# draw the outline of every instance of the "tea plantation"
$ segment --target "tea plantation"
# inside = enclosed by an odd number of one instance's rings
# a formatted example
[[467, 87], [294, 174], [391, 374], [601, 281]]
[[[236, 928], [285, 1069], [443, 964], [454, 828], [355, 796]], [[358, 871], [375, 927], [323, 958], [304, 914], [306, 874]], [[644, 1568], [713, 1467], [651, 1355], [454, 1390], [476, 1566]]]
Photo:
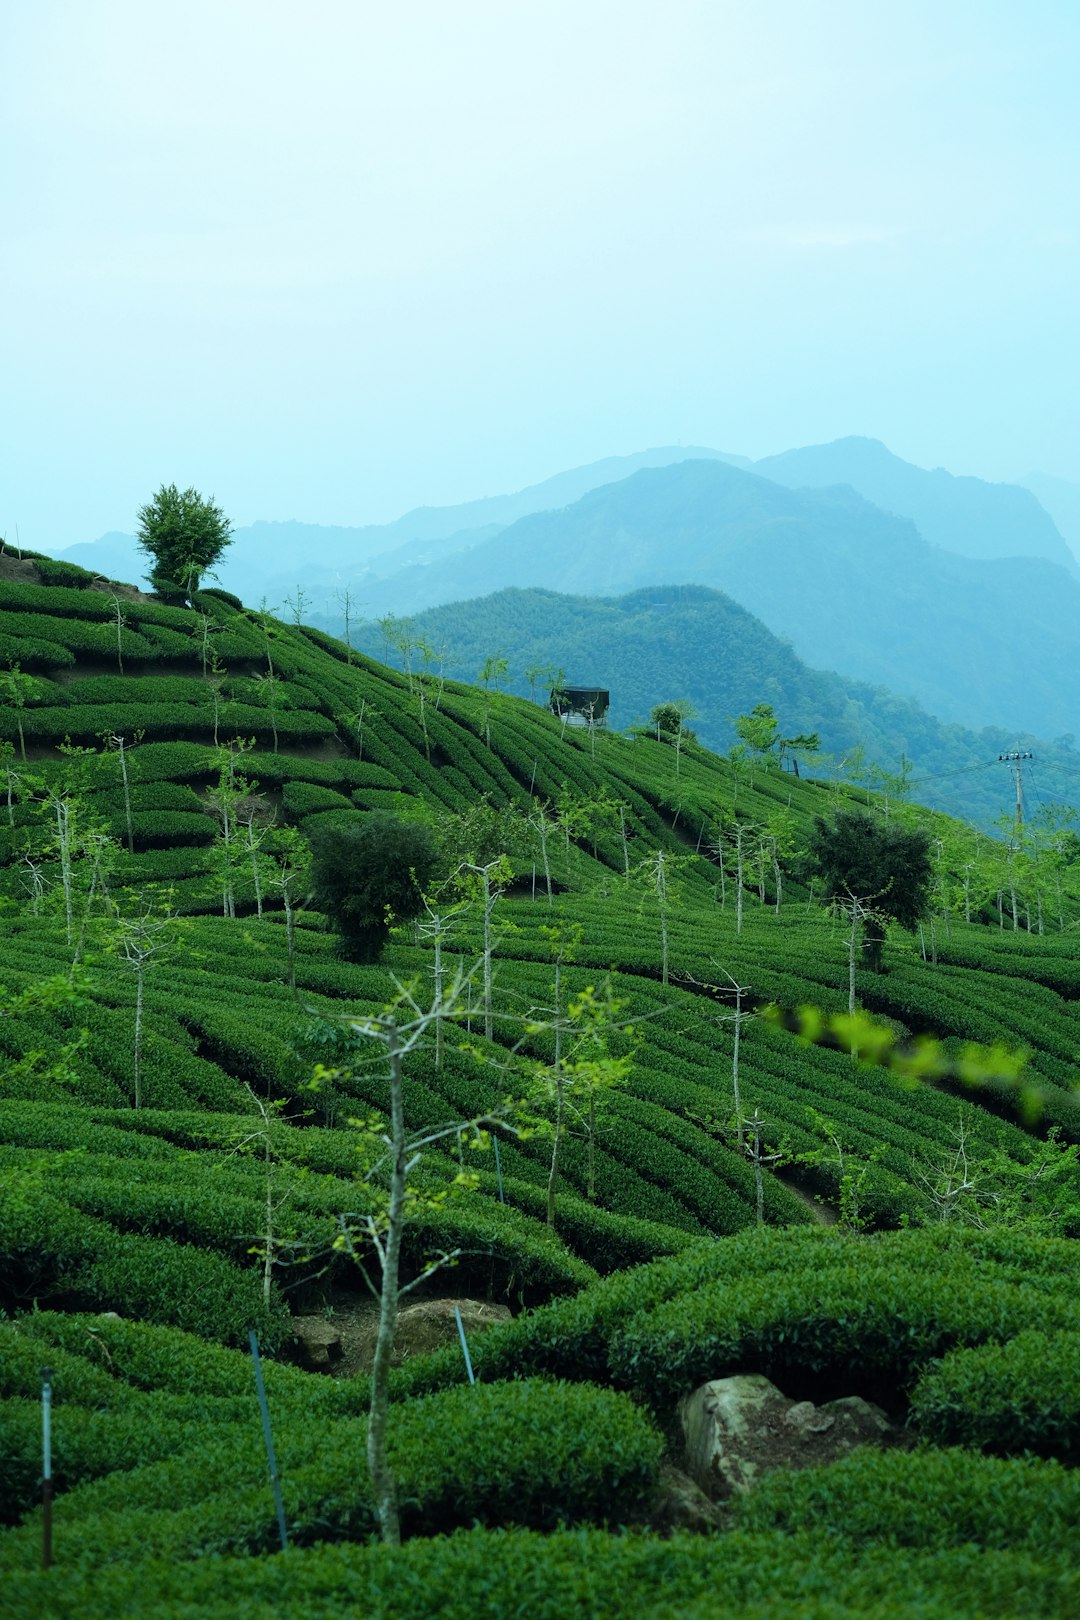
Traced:
[[[0, 561], [0, 1613], [24, 1616], [364, 1616], [951, 1617], [1078, 1614], [1080, 1581], [1071, 1546], [1080, 1509], [1080, 1093], [1079, 871], [1070, 842], [994, 843], [913, 807], [796, 776], [759, 757], [722, 761], [688, 740], [577, 729], [527, 701], [442, 680], [429, 649], [397, 670], [209, 589], [181, 609], [42, 557]], [[392, 1372], [389, 1447], [401, 1505], [403, 1546], [381, 1547], [366, 1459], [368, 1374], [330, 1377], [299, 1366], [292, 1318], [347, 1315], [363, 1297], [364, 1223], [385, 1205], [375, 1143], [389, 1106], [385, 1063], [362, 1029], [407, 992], [421, 1009], [459, 971], [459, 1005], [405, 1061], [404, 1107], [410, 1130], [437, 1138], [413, 1170], [402, 1263], [415, 1296], [496, 1301], [512, 1314], [470, 1341], [472, 1386], [459, 1343], [411, 1356]], [[679, 1400], [705, 1381], [762, 1372], [796, 1401], [860, 1395], [884, 1407], [904, 1442], [803, 1471], [776, 1470], [699, 1534], [664, 1517]], [[378, 962], [351, 962], [308, 899], [308, 838], [386, 810], [426, 823], [454, 859], [426, 914], [394, 927]], [[880, 974], [851, 959], [850, 923], [820, 906], [806, 852], [816, 817], [853, 805], [927, 826], [936, 853], [933, 901], [919, 933], [890, 932]], [[931, 1084], [792, 1035], [764, 1007], [843, 1013], [855, 1001], [903, 1043], [933, 1036], [940, 1072]], [[257, 1330], [290, 1546], [281, 1552], [248, 1344]], [[53, 1567], [41, 1570], [42, 1367], [52, 1369]], [[1019, 1084], [978, 1072], [970, 1045], [1027, 1054]], [[591, 1062], [572, 1063], [590, 1005], [598, 1014]], [[484, 1120], [464, 1145], [444, 1127]]]

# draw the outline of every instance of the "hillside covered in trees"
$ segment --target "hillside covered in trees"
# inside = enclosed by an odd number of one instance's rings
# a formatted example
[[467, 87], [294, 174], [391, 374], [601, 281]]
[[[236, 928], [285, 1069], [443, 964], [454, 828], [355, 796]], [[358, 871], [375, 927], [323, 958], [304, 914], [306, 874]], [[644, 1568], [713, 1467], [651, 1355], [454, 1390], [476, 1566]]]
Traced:
[[[779, 750], [753, 741], [721, 760], [669, 714], [632, 736], [561, 722], [538, 701], [454, 681], [423, 657], [401, 667], [207, 589], [179, 607], [44, 558], [0, 556], [0, 1049], [0, 1308], [4, 1600], [26, 1615], [382, 1615], [931, 1616], [1076, 1613], [1080, 1596], [1068, 1538], [1078, 1510], [1078, 1044], [1080, 870], [1066, 826], [1013, 825], [996, 840], [890, 794], [780, 769]], [[735, 1490], [689, 1455], [684, 1404], [708, 1382], [765, 1376], [809, 1434], [843, 1426], [830, 1402], [869, 1402], [884, 1439], [813, 1467], [774, 1466]], [[420, 893], [378, 913], [384, 944], [361, 961], [312, 902], [311, 851], [383, 819], [422, 832], [432, 863]], [[914, 928], [888, 923], [876, 971], [865, 918], [901, 914], [889, 885], [830, 893], [815, 851], [838, 814], [856, 811], [879, 829], [922, 833], [928, 865]], [[406, 1304], [462, 1313], [389, 1369], [362, 1346], [392, 1263]], [[41, 1571], [41, 1369], [52, 1393], [52, 1569]], [[261, 1353], [281, 1504], [269, 1478], [250, 1334]], [[349, 1354], [312, 1371], [313, 1322]], [[377, 1416], [395, 1501], [368, 1464]]]
[[[989, 829], [1013, 799], [1009, 770], [997, 757], [1019, 746], [1034, 752], [1037, 762], [1027, 768], [1031, 816], [1047, 815], [1072, 799], [1080, 782], [1080, 758], [1068, 736], [1049, 741], [988, 726], [980, 731], [941, 722], [914, 701], [835, 673], [812, 669], [757, 618], [720, 591], [688, 585], [651, 588], [613, 599], [571, 595], [545, 590], [512, 588], [401, 618], [391, 616], [350, 626], [350, 637], [363, 652], [402, 665], [407, 660], [460, 680], [479, 680], [486, 664], [506, 659], [498, 680], [502, 689], [537, 701], [558, 678], [611, 691], [607, 726], [622, 729], [642, 724], [657, 701], [686, 701], [692, 729], [707, 747], [726, 753], [737, 740], [734, 721], [760, 702], [769, 702], [792, 732], [817, 732], [822, 747], [815, 771], [868, 786], [908, 775], [918, 801]], [[339, 636], [346, 628], [340, 617], [315, 620]]]

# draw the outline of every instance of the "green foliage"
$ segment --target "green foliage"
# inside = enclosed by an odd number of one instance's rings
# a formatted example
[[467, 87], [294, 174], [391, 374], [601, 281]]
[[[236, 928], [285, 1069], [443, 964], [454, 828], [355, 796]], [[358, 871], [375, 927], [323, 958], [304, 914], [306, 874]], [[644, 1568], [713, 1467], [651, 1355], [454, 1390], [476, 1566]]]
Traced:
[[[514, 1524], [549, 1529], [561, 1525], [624, 1520], [640, 1512], [655, 1481], [662, 1450], [661, 1436], [624, 1396], [605, 1390], [541, 1381], [457, 1389], [414, 1401], [396, 1410], [390, 1445], [392, 1466], [399, 1482], [404, 1533], [430, 1536], [471, 1524]], [[196, 1447], [74, 1491], [64, 1501], [65, 1563], [95, 1565], [168, 1555], [176, 1558], [273, 1550], [278, 1535], [265, 1478], [265, 1463], [248, 1421], [195, 1431]], [[374, 1504], [357, 1458], [363, 1455], [365, 1424], [351, 1419], [321, 1420], [286, 1413], [275, 1434], [291, 1543], [298, 1547], [324, 1541], [369, 1539], [375, 1528]], [[37, 1526], [32, 1522], [9, 1536], [8, 1551], [25, 1564], [33, 1559]], [[116, 1444], [116, 1425], [99, 1442]]]
[[386, 813], [374, 812], [356, 826], [320, 827], [313, 841], [312, 902], [331, 918], [348, 959], [360, 962], [377, 960], [394, 921], [408, 921], [420, 912], [422, 894], [435, 869], [436, 855], [434, 840], [428, 828], [420, 823], [403, 821]]
[[832, 1386], [848, 1394], [855, 1369], [864, 1392], [891, 1405], [917, 1379], [920, 1361], [957, 1346], [1007, 1338], [1038, 1325], [1074, 1329], [1079, 1316], [1073, 1292], [1079, 1263], [1072, 1243], [1001, 1233], [951, 1232], [941, 1228], [864, 1237], [804, 1228], [757, 1231], [693, 1248], [654, 1264], [603, 1279], [577, 1296], [490, 1331], [475, 1347], [474, 1362], [479, 1378], [497, 1378], [522, 1373], [603, 1379], [640, 1391], [649, 1401], [665, 1406], [709, 1378], [752, 1369], [801, 1388]]
[[111, 1309], [121, 1300], [128, 1314], [165, 1325], [174, 1325], [224, 1343], [243, 1343], [252, 1323], [259, 1323], [272, 1344], [283, 1341], [286, 1313], [278, 1302], [265, 1311], [254, 1275], [244, 1273], [222, 1257], [165, 1239], [119, 1233], [106, 1223], [81, 1212], [44, 1189], [40, 1171], [10, 1175], [0, 1190], [0, 1255], [9, 1299], [28, 1301], [62, 1295], [86, 1309]]
[[[568, 1613], [603, 1620], [775, 1620], [778, 1610], [804, 1620], [1015, 1620], [1018, 1591], [1032, 1620], [1073, 1620], [1080, 1586], [1068, 1544], [1002, 1552], [966, 1546], [929, 1551], [873, 1545], [865, 1550], [823, 1535], [736, 1532], [725, 1535], [621, 1536], [586, 1528], [551, 1533], [475, 1528], [444, 1538], [418, 1538], [397, 1549], [336, 1544], [292, 1548], [287, 1558], [213, 1558], [182, 1563], [183, 1604], [203, 1620], [232, 1620], [239, 1614], [265, 1620], [285, 1614], [298, 1620], [325, 1620], [343, 1610], [377, 1620], [411, 1620], [429, 1614], [452, 1620], [520, 1614], [532, 1620], [564, 1620]], [[6, 1572], [6, 1592], [17, 1613], [93, 1617], [136, 1611], [142, 1620], [176, 1620], [179, 1575], [175, 1559], [149, 1557], [129, 1567], [118, 1561], [95, 1573], [91, 1560], [72, 1567], [61, 1562], [46, 1574], [33, 1569], [29, 1558]]]
[[1075, 1466], [1080, 1460], [1080, 1332], [1030, 1329], [1001, 1344], [994, 1343], [953, 1351], [920, 1379], [912, 1395], [912, 1417], [924, 1438], [938, 1445], [962, 1445], [1004, 1456], [1030, 1452]]
[[39, 556], [35, 561], [35, 567], [40, 578], [45, 585], [78, 589], [88, 588], [97, 576], [91, 571], [69, 562]]
[[181, 593], [189, 598], [198, 588], [201, 576], [214, 566], [230, 542], [231, 526], [220, 507], [190, 487], [182, 492], [172, 484], [158, 488], [151, 500], [139, 508], [136, 534], [139, 547], [153, 562], [152, 578], [156, 588], [167, 594]]
[[735, 1504], [735, 1521], [742, 1530], [804, 1532], [873, 1547], [949, 1548], [971, 1544], [981, 1549], [1039, 1548], [1070, 1539], [1080, 1510], [1080, 1477], [1055, 1463], [1015, 1462], [975, 1458], [957, 1451], [908, 1453], [864, 1448], [828, 1467], [776, 1472]]
[[894, 920], [907, 929], [914, 929], [926, 910], [931, 880], [930, 843], [927, 832], [851, 810], [837, 812], [830, 822], [818, 816], [810, 848], [811, 860], [823, 883], [826, 898], [841, 906], [856, 896], [875, 912]]

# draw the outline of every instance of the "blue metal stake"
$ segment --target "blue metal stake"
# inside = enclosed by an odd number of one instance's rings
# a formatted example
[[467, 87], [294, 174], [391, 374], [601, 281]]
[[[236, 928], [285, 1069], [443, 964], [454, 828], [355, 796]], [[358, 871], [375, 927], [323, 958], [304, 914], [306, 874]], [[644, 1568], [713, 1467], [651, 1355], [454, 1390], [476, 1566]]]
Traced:
[[470, 1385], [474, 1385], [476, 1380], [473, 1369], [462, 1319], [459, 1307], [455, 1305], [454, 1312], [456, 1319], [468, 1377]]
[[287, 1530], [280, 1482], [273, 1445], [269, 1414], [261, 1368], [256, 1332], [253, 1328], [249, 1333], [249, 1339], [253, 1361], [258, 1399], [261, 1413], [270, 1477], [273, 1490], [282, 1550], [288, 1550]]
[[43, 1522], [42, 1569], [50, 1569], [52, 1562], [52, 1442], [51, 1427], [52, 1405], [52, 1369], [46, 1366], [42, 1371], [42, 1446], [43, 1463], [42, 1478]]

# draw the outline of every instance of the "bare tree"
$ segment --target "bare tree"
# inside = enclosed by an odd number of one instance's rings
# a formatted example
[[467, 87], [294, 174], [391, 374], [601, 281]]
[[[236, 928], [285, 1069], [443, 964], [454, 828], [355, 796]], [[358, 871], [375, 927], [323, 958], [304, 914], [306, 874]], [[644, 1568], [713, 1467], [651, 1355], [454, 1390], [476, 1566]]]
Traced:
[[146, 975], [175, 951], [179, 940], [180, 922], [172, 907], [171, 896], [153, 892], [140, 897], [138, 907], [130, 915], [117, 915], [112, 944], [113, 951], [135, 978], [136, 986], [133, 1087], [134, 1107], [140, 1109], [142, 1100], [143, 1020], [144, 991]]
[[[385, 1176], [386, 1192], [364, 1213], [339, 1216], [339, 1230], [334, 1247], [356, 1261], [380, 1308], [368, 1412], [367, 1460], [382, 1541], [395, 1547], [400, 1543], [400, 1520], [396, 1481], [388, 1460], [386, 1442], [389, 1411], [389, 1376], [397, 1319], [402, 1298], [433, 1271], [457, 1258], [458, 1250], [436, 1256], [410, 1283], [401, 1283], [401, 1243], [411, 1214], [423, 1206], [423, 1198], [409, 1180], [428, 1150], [471, 1140], [486, 1146], [489, 1128], [500, 1120], [497, 1112], [413, 1133], [407, 1128], [404, 1106], [404, 1063], [424, 1043], [440, 1018], [460, 1017], [466, 975], [459, 970], [442, 996], [423, 1006], [410, 988], [398, 984], [396, 1000], [377, 1014], [349, 1021], [355, 1035], [374, 1045], [386, 1067], [390, 1103], [388, 1127], [376, 1126], [369, 1134], [378, 1151], [366, 1175], [371, 1190]], [[380, 1274], [378, 1283], [369, 1275], [367, 1253], [373, 1253]], [[464, 1171], [455, 1179], [458, 1184], [476, 1184]]]

